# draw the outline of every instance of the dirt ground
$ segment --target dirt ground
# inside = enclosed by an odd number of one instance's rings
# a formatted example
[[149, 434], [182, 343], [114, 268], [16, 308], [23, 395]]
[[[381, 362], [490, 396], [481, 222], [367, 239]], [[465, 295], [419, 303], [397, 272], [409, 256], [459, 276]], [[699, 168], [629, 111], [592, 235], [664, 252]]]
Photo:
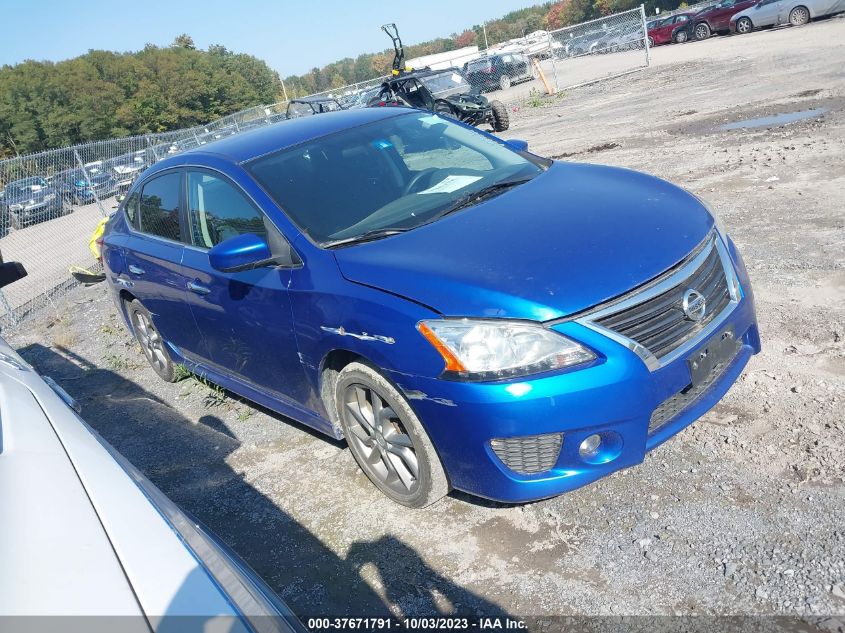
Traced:
[[[567, 160], [608, 163], [645, 171], [677, 183], [704, 197], [721, 216], [745, 257], [754, 287], [764, 348], [721, 403], [689, 429], [649, 454], [643, 464], [556, 499], [516, 507], [492, 503], [455, 493], [426, 510], [410, 511], [392, 504], [367, 481], [344, 446], [190, 378], [173, 385], [159, 382], [124, 329], [102, 286], [77, 290], [45, 317], [6, 337], [42, 372], [52, 376], [83, 404], [83, 416], [161, 488], [225, 539], [300, 615], [473, 613], [531, 615], [795, 614], [812, 617], [824, 629], [842, 631], [845, 610], [845, 150], [845, 18], [810, 25], [656, 49], [651, 69], [569, 92], [542, 105], [515, 110], [509, 137], [528, 139], [534, 152]], [[816, 107], [826, 111], [790, 125], [726, 131], [719, 127], [732, 122]]]

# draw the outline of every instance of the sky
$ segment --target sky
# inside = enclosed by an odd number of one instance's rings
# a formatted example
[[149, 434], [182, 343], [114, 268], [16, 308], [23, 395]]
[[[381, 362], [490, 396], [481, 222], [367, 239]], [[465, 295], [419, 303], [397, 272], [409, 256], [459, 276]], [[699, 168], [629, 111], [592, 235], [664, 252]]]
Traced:
[[148, 42], [167, 47], [180, 32], [189, 34], [199, 49], [220, 43], [234, 52], [251, 54], [265, 61], [283, 77], [299, 74], [345, 57], [354, 57], [361, 53], [381, 51], [391, 47], [391, 42], [379, 27], [386, 22], [396, 22], [404, 43], [412, 44], [461, 31], [519, 8], [537, 4], [541, 0], [428, 0], [424, 1], [331, 0], [142, 0], [137, 2], [49, 0], [0, 0], [0, 13], [6, 26], [0, 36], [0, 65], [17, 63], [27, 59], [58, 61], [75, 57], [94, 48], [121, 52], [141, 50]]

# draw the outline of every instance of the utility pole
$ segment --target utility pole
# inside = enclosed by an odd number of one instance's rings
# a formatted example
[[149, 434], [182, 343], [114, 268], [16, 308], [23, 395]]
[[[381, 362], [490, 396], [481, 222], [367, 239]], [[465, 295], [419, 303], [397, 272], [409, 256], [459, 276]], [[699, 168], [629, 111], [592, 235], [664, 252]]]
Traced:
[[285, 85], [284, 80], [281, 80], [281, 84], [283, 89], [284, 98], [285, 102], [289, 101], [287, 94]]
[[485, 47], [485, 52], [487, 52], [488, 48], [489, 48], [487, 38], [486, 27], [486, 23], [482, 23]]

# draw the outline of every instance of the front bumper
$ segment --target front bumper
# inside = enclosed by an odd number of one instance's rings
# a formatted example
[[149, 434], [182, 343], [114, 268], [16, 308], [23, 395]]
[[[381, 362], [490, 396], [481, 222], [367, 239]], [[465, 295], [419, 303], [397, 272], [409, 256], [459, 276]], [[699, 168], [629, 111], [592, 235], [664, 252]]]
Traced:
[[[523, 380], [495, 383], [471, 383], [395, 374], [390, 377], [402, 388], [423, 423], [443, 463], [452, 486], [475, 495], [508, 502], [522, 502], [554, 496], [592, 482], [615, 471], [644, 461], [645, 454], [689, 425], [717, 403], [736, 380], [752, 355], [761, 350], [751, 289], [741, 261], [732, 247], [731, 254], [744, 295], [728, 316], [719, 323], [718, 332], [731, 327], [740, 345], [736, 354], [717, 374], [715, 380], [666, 422], [649, 433], [649, 423], [656, 408], [689, 386], [691, 378], [686, 359], [704, 348], [710, 337], [703, 337], [684, 356], [651, 372], [634, 352], [607, 337], [574, 321], [555, 326], [556, 330], [592, 348], [599, 357], [589, 365], [561, 372], [530, 377]], [[535, 474], [521, 474], [507, 467], [491, 447], [492, 439], [563, 433], [561, 449], [551, 468]], [[612, 452], [585, 460], [579, 453], [580, 444], [589, 436], [597, 433], [614, 440]]]
[[16, 211], [9, 211], [14, 215], [21, 226], [25, 226], [57, 217], [63, 213], [63, 207], [61, 199], [57, 196], [55, 199], [41, 204]]

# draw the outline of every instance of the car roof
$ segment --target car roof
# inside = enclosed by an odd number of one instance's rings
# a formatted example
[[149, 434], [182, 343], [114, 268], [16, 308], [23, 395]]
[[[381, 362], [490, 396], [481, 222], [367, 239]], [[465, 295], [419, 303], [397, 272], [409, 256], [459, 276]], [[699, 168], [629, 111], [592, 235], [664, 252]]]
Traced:
[[189, 150], [155, 164], [155, 171], [183, 163], [185, 157], [212, 154], [235, 163], [241, 163], [280, 150], [361, 125], [402, 115], [416, 111], [410, 108], [398, 107], [366, 108], [323, 113], [315, 116], [300, 117], [286, 120], [266, 126], [226, 137]]

